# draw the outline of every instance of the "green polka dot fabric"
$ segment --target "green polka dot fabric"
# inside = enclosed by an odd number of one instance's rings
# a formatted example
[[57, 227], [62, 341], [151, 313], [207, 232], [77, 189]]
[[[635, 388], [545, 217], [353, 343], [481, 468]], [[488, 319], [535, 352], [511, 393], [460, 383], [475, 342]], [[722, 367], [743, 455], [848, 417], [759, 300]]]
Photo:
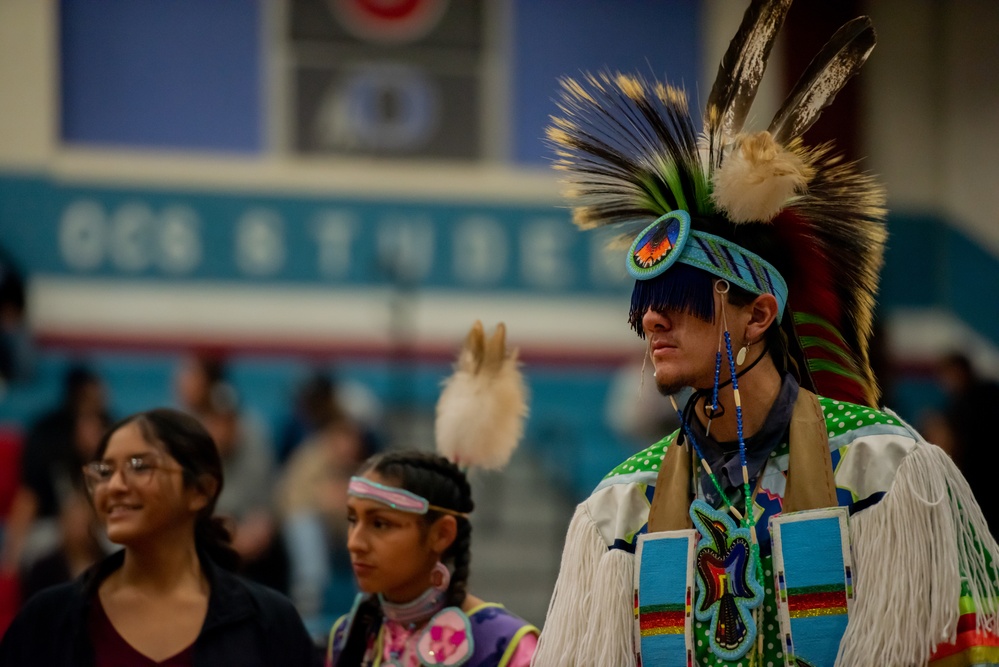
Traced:
[[[753, 651], [762, 650], [762, 655], [753, 657], [751, 652], [738, 661], [727, 661], [711, 653], [708, 637], [711, 623], [694, 621], [694, 644], [697, 665], [703, 667], [723, 666], [744, 667], [782, 667], [785, 663], [778, 616], [778, 609], [775, 601], [772, 556], [767, 554], [763, 559], [765, 592], [760, 627], [763, 637], [762, 646], [758, 643]], [[828, 436], [832, 448], [844, 446], [861, 433], [874, 434], [889, 432], [908, 432], [908, 428], [896, 417], [872, 408], [819, 396], [819, 403], [825, 417]], [[617, 477], [622, 478], [609, 483], [653, 483], [668, 447], [676, 441], [679, 431], [675, 431], [650, 447], [629, 457], [605, 476], [605, 480]], [[785, 441], [771, 453], [771, 457], [786, 457], [790, 447]], [[842, 437], [843, 442], [837, 443], [834, 439]]]
[[899, 420], [893, 416], [872, 408], [827, 398], [819, 396], [819, 402], [826, 419], [828, 434], [830, 439], [861, 428], [883, 425], [892, 426], [901, 426]]
[[678, 431], [675, 431], [650, 447], [630, 457], [616, 467], [603, 478], [606, 479], [617, 476], [644, 472], [658, 474], [659, 467], [667, 449], [676, 439]]
[[[894, 416], [869, 407], [819, 396], [819, 403], [825, 416], [830, 439], [864, 428], [889, 427], [902, 428], [900, 421]], [[646, 473], [657, 475], [662, 460], [668, 447], [676, 440], [679, 431], [674, 431], [655, 444], [631, 456], [613, 469], [604, 478], [605, 480], [614, 477], [639, 473]], [[783, 443], [772, 453], [772, 457], [782, 456], [788, 454], [788, 443]]]

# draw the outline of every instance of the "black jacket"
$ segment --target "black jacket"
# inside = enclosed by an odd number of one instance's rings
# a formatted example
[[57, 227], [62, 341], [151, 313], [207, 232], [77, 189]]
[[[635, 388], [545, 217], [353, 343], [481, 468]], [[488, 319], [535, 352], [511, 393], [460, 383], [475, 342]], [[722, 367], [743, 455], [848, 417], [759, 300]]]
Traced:
[[[202, 555], [202, 565], [211, 587], [206, 618], [194, 645], [194, 667], [272, 667], [276, 666], [313, 667], [321, 663], [321, 652], [311, 640], [296, 610], [288, 600], [277, 592], [239, 577], [217, 566]], [[46, 589], [29, 599], [11, 624], [0, 643], [0, 667], [89, 667], [94, 664], [93, 650], [87, 632], [87, 623], [91, 605], [100, 583], [123, 563], [123, 551], [117, 551], [73, 582]]]

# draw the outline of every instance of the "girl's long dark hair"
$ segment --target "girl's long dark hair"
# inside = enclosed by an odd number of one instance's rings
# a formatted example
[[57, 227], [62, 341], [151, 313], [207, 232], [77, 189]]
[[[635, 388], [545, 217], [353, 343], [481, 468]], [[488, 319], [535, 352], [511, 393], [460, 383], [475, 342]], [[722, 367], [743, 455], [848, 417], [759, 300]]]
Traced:
[[194, 533], [196, 547], [218, 565], [233, 571], [239, 566], [239, 557], [231, 545], [231, 535], [222, 518], [214, 516], [214, 509], [223, 485], [222, 463], [215, 443], [200, 421], [187, 413], [167, 408], [158, 408], [128, 416], [115, 424], [103, 436], [94, 456], [94, 460], [103, 459], [110, 437], [126, 425], [134, 423], [147, 443], [160, 445], [183, 469], [184, 484], [189, 487], [203, 485], [206, 475], [215, 481], [215, 490], [205, 507], [200, 510], [195, 520]]
[[[388, 453], [371, 458], [362, 466], [360, 474], [374, 471], [394, 485], [423, 497], [432, 505], [463, 513], [470, 513], [474, 508], [468, 479], [461, 469], [444, 457], [423, 451], [408, 450]], [[442, 556], [442, 561], [451, 566], [452, 574], [444, 605], [461, 607], [466, 598], [471, 556], [471, 526], [467, 517], [456, 517], [458, 530], [455, 540]], [[381, 615], [376, 596], [371, 596], [359, 606], [339, 659], [336, 663], [337, 667], [353, 667], [361, 664], [367, 645], [367, 638], [377, 632], [381, 622]], [[431, 510], [423, 517], [428, 527], [445, 514]]]

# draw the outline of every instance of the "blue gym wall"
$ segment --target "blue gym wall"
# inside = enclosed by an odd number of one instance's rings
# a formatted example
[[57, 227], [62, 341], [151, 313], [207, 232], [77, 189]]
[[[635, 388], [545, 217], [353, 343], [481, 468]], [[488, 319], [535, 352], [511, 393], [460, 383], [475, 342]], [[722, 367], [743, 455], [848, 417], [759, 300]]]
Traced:
[[[57, 175], [33, 168], [0, 170], [0, 241], [30, 277], [103, 277], [134, 284], [233, 283], [352, 287], [392, 284], [363, 234], [354, 238], [349, 271], [331, 276], [318, 265], [312, 222], [325, 211], [356, 217], [365, 230], [395, 212], [429, 221], [435, 258], [451, 257], [454, 230], [467, 215], [495, 220], [511, 250], [505, 266], [489, 284], [463, 282], [447, 261], [432, 262], [418, 289], [467, 294], [513, 293], [527, 301], [540, 294], [595, 297], [622, 304], [622, 328], [627, 286], [600, 281], [587, 271], [555, 287], [533, 284], [517, 260], [517, 238], [540, 216], [569, 223], [565, 210], [541, 205], [465, 201], [288, 194], [277, 188], [249, 194], [242, 190], [69, 183]], [[182, 156], [216, 154], [267, 157], [271, 149], [267, 133], [274, 105], [266, 73], [269, 60], [267, 4], [261, 0], [61, 0], [58, 15], [59, 143], [68, 148], [98, 148]], [[508, 141], [502, 152], [514, 167], [540, 168], [550, 157], [542, 138], [560, 78], [598, 69], [635, 71], [687, 86], [696, 109], [701, 68], [701, 4], [695, 0], [510, 0], [509, 11], [507, 86], [498, 117], [509, 126]], [[894, 213], [880, 301], [882, 314], [901, 307], [940, 308], [953, 313], [993, 344], [999, 345], [999, 281], [981, 277], [999, 275], [996, 257], [939, 217]], [[560, 468], [570, 492], [582, 496], [608, 467], [641, 444], [615, 437], [602, 418], [613, 366], [601, 360], [568, 364], [540, 360], [526, 368], [533, 398], [526, 442], [550, 462], [573, 458], [574, 466]], [[400, 377], [410, 384], [404, 399], [428, 410], [450, 365], [440, 358], [414, 360], [402, 370], [389, 359], [314, 358], [278, 351], [265, 355], [241, 354], [233, 357], [234, 379], [249, 406], [273, 423], [281, 418], [297, 381], [316, 364], [335, 368], [339, 376], [368, 384], [390, 406], [399, 400]], [[114, 409], [119, 415], [170, 400], [169, 375], [186, 341], [171, 348], [129, 349], [45, 347], [34, 382], [0, 398], [0, 420], [21, 423], [55, 399], [61, 370], [74, 358], [88, 359], [108, 379]], [[98, 214], [93, 227], [82, 226], [74, 248], [86, 247], [88, 229], [97, 230], [126, 205], [142, 206], [153, 218], [179, 205], [193, 214], [199, 261], [180, 270], [152, 262], [140, 267], [122, 266], [103, 250], [68, 256], [59, 243], [68, 208], [82, 201]], [[249, 210], [266, 210], [278, 217], [285, 251], [280, 267], [264, 275], [243, 272], [232, 250], [241, 219]], [[899, 412], [910, 419], [939, 398], [928, 378], [914, 377], [896, 386]], [[561, 249], [569, 266], [591, 266], [590, 247], [571, 231]]]
[[[53, 174], [0, 171], [0, 240], [29, 277], [106, 278], [126, 284], [234, 284], [351, 287], [392, 285], [371, 241], [378, 220], [391, 216], [424, 220], [432, 230], [434, 259], [416, 288], [428, 292], [514, 295], [527, 301], [540, 294], [594, 297], [620, 303], [623, 328], [628, 288], [620, 281], [597, 280], [587, 269], [567, 274], [557, 284], [537, 285], [518, 256], [519, 240], [537, 217], [564, 222], [559, 261], [566, 267], [592, 267], [591, 245], [572, 230], [566, 210], [550, 206], [380, 198], [301, 196], [280, 191], [206, 190], [71, 183]], [[209, 154], [267, 156], [267, 129], [274, 101], [268, 88], [268, 3], [255, 0], [101, 0], [60, 0], [58, 15], [59, 142], [65, 147], [197, 155]], [[694, 0], [621, 0], [610, 11], [606, 1], [515, 0], [507, 4], [508, 87], [499, 117], [508, 127], [509, 142], [502, 152], [512, 164], [543, 168], [550, 155], [542, 140], [560, 77], [601, 69], [635, 71], [693, 86], [700, 68], [700, 5]], [[577, 464], [561, 473], [571, 493], [584, 494], [605, 470], [642, 443], [620, 441], [602, 420], [612, 365], [602, 360], [551, 363], [542, 359], [525, 367], [532, 395], [527, 444], [553, 463], [571, 456]], [[306, 356], [278, 349], [264, 355], [237, 351], [231, 358], [233, 379], [248, 406], [275, 426], [286, 411], [295, 385], [311, 367], [329, 367], [341, 378], [366, 383], [388, 406], [429, 410], [451, 365], [445, 358], [424, 358], [399, 366], [390, 359]], [[0, 420], [21, 424], [56, 399], [62, 370], [75, 359], [87, 360], [108, 380], [113, 408], [118, 415], [172, 400], [169, 377], [186, 343], [181, 340], [148, 348], [45, 344], [34, 380], [0, 398]], [[469, 215], [495, 222], [510, 253], [500, 272], [489, 283], [463, 281], [449, 262], [455, 228]], [[281, 266], [263, 274], [246, 273], [235, 254], [239, 223], [248, 211], [262, 211], [278, 222], [283, 248]], [[333, 276], [318, 264], [314, 220], [330, 211], [358, 220], [364, 232], [352, 240], [350, 270]], [[122, 264], [109, 249], [110, 222], [125, 208], [147, 221], [128, 241], [149, 260]], [[163, 216], [182, 207], [189, 262], [159, 261], [165, 242], [155, 235]]]

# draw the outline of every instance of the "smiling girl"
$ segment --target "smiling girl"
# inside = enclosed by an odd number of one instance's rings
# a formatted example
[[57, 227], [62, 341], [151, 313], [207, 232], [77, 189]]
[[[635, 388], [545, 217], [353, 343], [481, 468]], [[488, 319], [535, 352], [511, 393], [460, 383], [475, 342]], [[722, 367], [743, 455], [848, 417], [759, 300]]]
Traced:
[[175, 410], [157, 409], [128, 417], [109, 429], [84, 472], [89, 497], [111, 541], [124, 547], [85, 573], [77, 582], [47, 589], [29, 600], [0, 642], [0, 665], [7, 667], [35, 665], [92, 667], [147, 666], [189, 667], [235, 665], [242, 667], [312, 664], [316, 651], [293, 605], [277, 593], [231, 574], [238, 559], [229, 545], [228, 533], [213, 512], [223, 481], [218, 451], [210, 436], [195, 418]]

